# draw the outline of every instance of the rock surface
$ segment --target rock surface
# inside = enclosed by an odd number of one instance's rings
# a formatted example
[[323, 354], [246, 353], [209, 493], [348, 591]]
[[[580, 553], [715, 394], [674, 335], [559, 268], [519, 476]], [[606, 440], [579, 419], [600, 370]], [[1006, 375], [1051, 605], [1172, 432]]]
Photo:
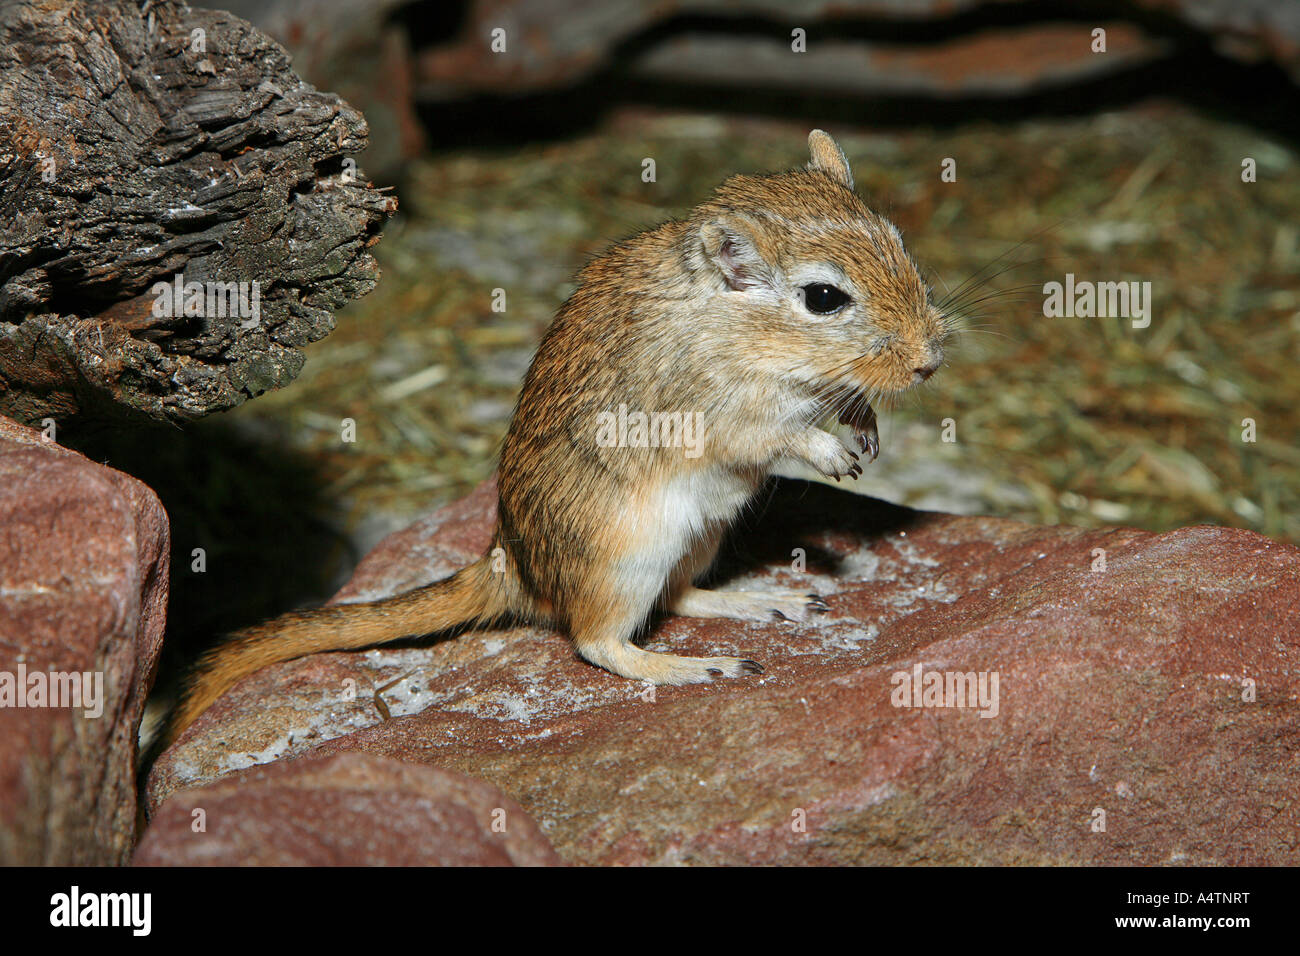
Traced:
[[[465, 5], [464, 23], [432, 32], [431, 43], [416, 50], [417, 94], [431, 102], [484, 93], [514, 94], [564, 86], [626, 68], [630, 76], [684, 84], [711, 83], [751, 90], [758, 76], [764, 88], [881, 95], [1018, 95], [1045, 86], [1076, 84], [1160, 58], [1178, 47], [1204, 41], [1225, 56], [1248, 62], [1272, 59], [1300, 82], [1300, 9], [1288, 0], [1133, 0], [1107, 5], [1103, 15], [1070, 17], [1033, 4], [991, 3], [979, 0], [812, 0], [793, 8], [784, 0], [679, 0], [650, 4], [635, 0], [556, 0], [541, 5], [533, 0], [476, 0]], [[1092, 31], [1099, 26], [1107, 30], [1106, 56], [1092, 53]], [[791, 56], [791, 29], [806, 31], [806, 53]], [[494, 52], [488, 41], [496, 28], [506, 31], [506, 50]], [[278, 6], [292, 6], [301, 0], [275, 0]]]
[[172, 797], [154, 818], [133, 860], [136, 865], [404, 866], [555, 865], [561, 862], [534, 822], [515, 802], [490, 785], [453, 772], [363, 754], [351, 754], [286, 761], [248, 770]]
[[[678, 83], [713, 83], [751, 89], [757, 76], [765, 88], [884, 95], [1015, 94], [1042, 84], [1085, 80], [1155, 58], [1165, 46], [1130, 24], [1109, 18], [1094, 24], [1043, 22], [1031, 12], [1021, 22], [979, 23], [979, 0], [897, 3], [892, 0], [860, 0], [850, 3], [815, 0], [795, 10], [763, 0], [691, 0], [655, 5], [632, 0], [613, 0], [598, 7], [576, 0], [541, 6], [528, 0], [478, 0], [468, 11], [468, 27], [451, 40], [417, 52], [417, 93], [432, 101], [485, 92], [505, 94], [564, 86], [625, 66], [631, 76]], [[1108, 28], [1108, 57], [1097, 57], [1089, 50], [1092, 26]], [[495, 28], [506, 30], [506, 50], [495, 53], [487, 41]], [[804, 30], [805, 52], [792, 54], [792, 28]]]
[[[413, 95], [429, 103], [496, 93], [510, 95], [569, 87], [624, 67], [632, 75], [682, 83], [722, 81], [752, 88], [755, 75], [768, 87], [843, 92], [938, 95], [1021, 94], [1040, 85], [1075, 82], [1114, 73], [1182, 46], [1207, 45], [1222, 55], [1248, 63], [1272, 59], [1300, 83], [1300, 8], [1290, 0], [1128, 0], [1108, 5], [1104, 16], [1070, 16], [1046, 6], [967, 0], [808, 0], [793, 10], [787, 0], [600, 0], [478, 0], [432, 7], [391, 0], [228, 0], [226, 8], [263, 28], [292, 51], [298, 68], [310, 79], [326, 79], [390, 130], [376, 134], [418, 138], [401, 97]], [[377, 64], [392, 81], [383, 91], [353, 80]], [[791, 32], [796, 26], [806, 31], [807, 53], [791, 57]], [[1092, 54], [1092, 29], [1107, 28], [1107, 56]], [[505, 31], [506, 49], [495, 51], [490, 43], [497, 28]]]
[[[1245, 531], [1205, 527], [1155, 534], [1124, 528], [1091, 530], [909, 511], [822, 485], [782, 480], [724, 553], [723, 587], [795, 586], [826, 595], [832, 613], [808, 624], [663, 619], [651, 633], [650, 646], [688, 654], [740, 654], [765, 664], [763, 677], [651, 691], [583, 664], [556, 631], [526, 627], [471, 633], [441, 643], [316, 656], [267, 669], [238, 685], [195, 723], [152, 769], [148, 803], [258, 763], [304, 754], [371, 753], [459, 771], [491, 782], [520, 801], [566, 861], [584, 863], [1296, 864], [1300, 856], [1300, 550]], [[364, 599], [430, 581], [475, 556], [488, 540], [494, 495], [491, 486], [389, 538], [364, 561], [339, 599]], [[898, 697], [915, 668], [931, 672], [985, 678], [983, 701]]]
[[[44, 440], [41, 433], [0, 417], [0, 864], [102, 865], [125, 862], [133, 846], [137, 815], [136, 736], [162, 642], [168, 585], [168, 521], [154, 493], [134, 479]], [[23, 673], [45, 675], [35, 683], [16, 687], [25, 704], [38, 702], [26, 693], [47, 682], [50, 672], [89, 674], [103, 683], [100, 703], [82, 699], [82, 706], [26, 706], [5, 695], [5, 684]]]

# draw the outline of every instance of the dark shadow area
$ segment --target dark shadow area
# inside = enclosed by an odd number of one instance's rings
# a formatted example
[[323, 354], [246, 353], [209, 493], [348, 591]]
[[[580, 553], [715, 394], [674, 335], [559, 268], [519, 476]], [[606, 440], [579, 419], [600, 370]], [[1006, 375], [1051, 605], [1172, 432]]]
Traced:
[[[699, 585], [706, 588], [724, 587], [729, 580], [767, 568], [794, 567], [797, 549], [802, 552], [800, 574], [839, 576], [843, 573], [841, 554], [811, 542], [827, 533], [847, 536], [853, 540], [882, 538], [912, 526], [924, 512], [835, 488], [816, 482], [779, 477], [771, 480], [725, 534], [714, 565]], [[643, 629], [637, 641], [643, 642], [669, 613], [658, 607]]]
[[406, 31], [413, 49], [439, 45], [453, 41], [464, 32], [469, 22], [470, 0], [418, 0], [399, 7], [390, 15], [389, 22], [399, 25]]
[[[1221, 119], [1246, 123], [1300, 146], [1300, 92], [1284, 70], [1271, 63], [1245, 64], [1218, 54], [1209, 37], [1166, 13], [1119, 3], [1055, 3], [1019, 2], [981, 6], [946, 17], [898, 19], [773, 20], [756, 17], [680, 15], [659, 22], [613, 46], [602, 60], [604, 64], [570, 87], [515, 96], [478, 96], [417, 106], [433, 147], [517, 149], [521, 144], [566, 139], [593, 129], [616, 107], [631, 105], [796, 119], [813, 124], [862, 124], [888, 128], [947, 127], [978, 121], [1000, 122], [1085, 115], [1161, 98], [1179, 102]], [[1169, 47], [1165, 55], [1097, 77], [1051, 83], [1012, 95], [858, 95], [837, 90], [801, 89], [762, 83], [738, 85], [704, 82], [668, 82], [634, 76], [626, 65], [661, 43], [686, 33], [787, 37], [792, 26], [806, 27], [810, 45], [823, 37], [921, 48], [990, 30], [1058, 23], [1090, 25], [1126, 21]], [[405, 8], [403, 18], [416, 48], [448, 42], [447, 13], [436, 14], [440, 29], [422, 27], [424, 13], [442, 5], [417, 3]]]
[[169, 516], [171, 542], [169, 607], [157, 689], [172, 688], [184, 667], [229, 632], [292, 609], [327, 600], [359, 557], [337, 529], [338, 503], [326, 497], [319, 465], [280, 442], [252, 437], [217, 419], [181, 427], [132, 421], [73, 421], [60, 427], [60, 443], [145, 482], [158, 495]]
[[906, 529], [916, 522], [921, 512], [874, 498], [804, 480], [778, 478], [762, 491], [733, 527], [723, 542], [717, 563], [709, 576], [710, 581], [719, 582], [766, 567], [793, 565], [795, 548], [803, 549], [807, 573], [835, 575], [841, 573], [840, 556], [832, 551], [810, 544], [811, 540], [827, 533], [845, 534], [857, 538], [877, 538]]

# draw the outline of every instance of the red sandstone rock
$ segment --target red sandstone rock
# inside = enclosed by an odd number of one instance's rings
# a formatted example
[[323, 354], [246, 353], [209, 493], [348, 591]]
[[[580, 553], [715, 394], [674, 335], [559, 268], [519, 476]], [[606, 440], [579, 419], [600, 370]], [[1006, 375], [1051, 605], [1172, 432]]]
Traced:
[[[168, 584], [168, 522], [154, 493], [140, 482], [43, 439], [41, 433], [0, 417], [0, 864], [105, 864], [125, 862], [133, 845], [137, 811], [135, 756], [137, 732], [162, 641]], [[102, 682], [101, 716], [86, 716], [88, 707], [17, 707], [4, 696], [6, 676], [42, 674], [37, 683], [48, 684], [50, 671], [97, 675]]]
[[257, 865], [528, 866], [555, 865], [561, 862], [533, 820], [516, 803], [491, 785], [449, 771], [355, 753], [280, 762], [223, 777], [219, 781], [172, 796], [152, 821], [134, 858], [135, 865]]
[[[416, 52], [417, 95], [434, 102], [485, 93], [510, 95], [573, 85], [616, 63], [638, 76], [685, 84], [707, 82], [747, 89], [759, 78], [765, 88], [896, 95], [1015, 95], [1046, 85], [1067, 84], [1107, 75], [1162, 56], [1198, 32], [1211, 40], [1219, 53], [1248, 62], [1269, 58], [1300, 80], [1300, 16], [1291, 0], [1132, 0], [1117, 4], [1094, 22], [1067, 22], [1027, 7], [1021, 15], [998, 16], [997, 5], [980, 0], [814, 0], [797, 6], [754, 0], [675, 0], [650, 4], [639, 0], [559, 0], [541, 5], [533, 0], [473, 0], [457, 33]], [[806, 31], [806, 53], [792, 55], [790, 30], [798, 26]], [[1107, 29], [1106, 55], [1092, 53], [1092, 29]], [[489, 43], [494, 29], [506, 30], [506, 50], [495, 53]], [[865, 39], [857, 27], [875, 27]]]
[[[768, 0], [549, 0], [478, 0], [437, 10], [416, 10], [398, 0], [230, 0], [225, 6], [271, 33], [294, 53], [296, 67], [314, 82], [327, 83], [363, 109], [372, 129], [368, 166], [389, 168], [397, 158], [414, 156], [422, 138], [412, 101], [431, 105], [576, 88], [613, 68], [643, 82], [750, 90], [758, 78], [765, 91], [797, 91], [870, 96], [1013, 96], [1121, 75], [1123, 71], [1208, 42], [1220, 55], [1248, 63], [1272, 60], [1300, 83], [1300, 8], [1291, 0], [1131, 0], [1113, 5], [1104, 18], [1074, 22], [1024, 4], [1000, 6], [983, 0], [816, 0], [793, 6]], [[806, 52], [792, 53], [790, 31], [796, 27], [806, 30]], [[1106, 29], [1106, 54], [1093, 53], [1093, 29]], [[506, 50], [495, 52], [490, 41], [497, 28], [506, 31]], [[370, 79], [378, 68], [390, 81], [378, 90]]]
[[[1245, 531], [1203, 527], [1153, 534], [1130, 529], [1090, 530], [914, 512], [827, 487], [782, 481], [730, 552], [725, 586], [803, 586], [827, 596], [832, 614], [808, 625], [666, 619], [651, 631], [652, 646], [688, 654], [738, 654], [764, 663], [763, 677], [649, 691], [580, 662], [558, 632], [526, 627], [471, 633], [436, 645], [320, 655], [274, 667], [244, 681], [206, 713], [154, 767], [149, 802], [250, 765], [297, 755], [363, 751], [453, 769], [491, 782], [520, 801], [567, 861], [589, 863], [1139, 863], [1271, 864], [1300, 862], [1300, 550]], [[341, 594], [356, 600], [442, 576], [486, 545], [493, 500], [488, 487], [383, 542]], [[929, 672], [998, 675], [996, 717], [970, 707], [895, 706], [896, 675]]]

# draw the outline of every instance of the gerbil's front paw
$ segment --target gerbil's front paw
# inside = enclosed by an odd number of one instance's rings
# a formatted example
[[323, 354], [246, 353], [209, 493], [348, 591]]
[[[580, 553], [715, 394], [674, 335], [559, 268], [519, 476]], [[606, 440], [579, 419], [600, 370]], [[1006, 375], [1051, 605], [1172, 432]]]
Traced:
[[827, 477], [835, 478], [838, 482], [845, 475], [855, 479], [863, 473], [858, 455], [849, 449], [835, 436], [827, 432], [817, 429], [808, 434], [805, 452], [805, 459], [807, 463]]

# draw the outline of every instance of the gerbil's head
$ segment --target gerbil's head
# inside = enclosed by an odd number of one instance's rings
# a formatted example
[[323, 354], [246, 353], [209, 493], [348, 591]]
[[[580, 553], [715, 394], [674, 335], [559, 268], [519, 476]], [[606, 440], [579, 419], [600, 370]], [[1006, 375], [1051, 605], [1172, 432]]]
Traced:
[[766, 176], [735, 176], [721, 185], [713, 198], [695, 209], [688, 240], [696, 244], [692, 258], [708, 284], [713, 320], [723, 324], [757, 366], [810, 394], [824, 397], [885, 396], [923, 382], [941, 366], [947, 329], [942, 315], [929, 301], [928, 290], [892, 223], [870, 210], [854, 192], [853, 177], [843, 151], [827, 133], [816, 129], [808, 136], [812, 159], [807, 168]]

